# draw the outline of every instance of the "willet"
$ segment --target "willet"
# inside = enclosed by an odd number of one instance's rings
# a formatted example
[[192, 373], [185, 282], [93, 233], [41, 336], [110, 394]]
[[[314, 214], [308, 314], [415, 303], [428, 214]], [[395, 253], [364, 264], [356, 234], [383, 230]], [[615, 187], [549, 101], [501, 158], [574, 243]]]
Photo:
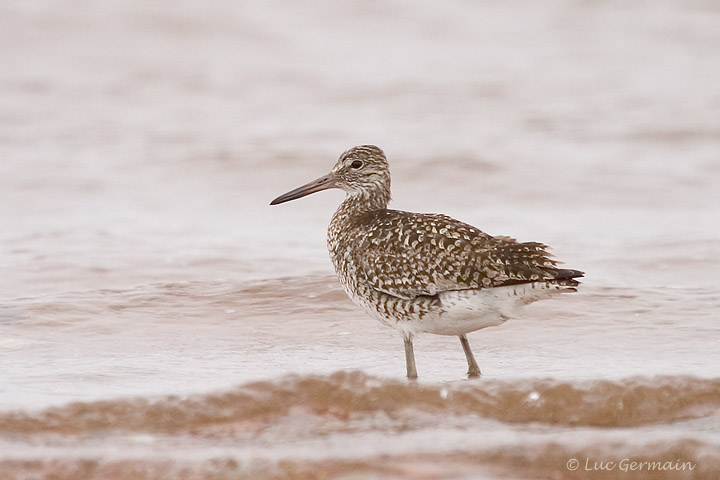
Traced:
[[367, 313], [399, 331], [404, 338], [407, 378], [417, 378], [412, 338], [419, 333], [427, 333], [458, 336], [467, 359], [469, 376], [481, 375], [465, 334], [484, 328], [502, 324], [522, 306], [558, 293], [576, 291], [582, 271], [558, 268], [544, 244], [533, 242], [519, 242], [507, 236], [492, 236], [472, 226], [441, 214], [423, 214], [387, 209], [391, 194], [389, 166], [383, 151], [374, 145], [353, 147], [342, 154], [330, 173], [272, 200], [271, 206], [331, 188], [341, 188], [347, 196], [333, 216], [328, 229], [328, 249], [338, 277], [348, 296]]

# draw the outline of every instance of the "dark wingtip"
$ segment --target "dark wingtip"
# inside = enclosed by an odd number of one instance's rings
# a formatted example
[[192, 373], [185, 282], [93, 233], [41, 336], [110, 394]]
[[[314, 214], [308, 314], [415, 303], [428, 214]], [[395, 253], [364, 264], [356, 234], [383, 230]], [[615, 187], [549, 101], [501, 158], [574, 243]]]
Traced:
[[583, 277], [585, 272], [577, 270], [567, 269], [558, 269], [554, 277], [556, 280], [560, 280], [578, 278]]

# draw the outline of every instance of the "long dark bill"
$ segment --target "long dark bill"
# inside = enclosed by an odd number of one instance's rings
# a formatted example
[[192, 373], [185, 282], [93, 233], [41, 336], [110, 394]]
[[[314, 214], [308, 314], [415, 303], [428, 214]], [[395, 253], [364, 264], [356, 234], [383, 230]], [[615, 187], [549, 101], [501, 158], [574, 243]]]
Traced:
[[270, 205], [274, 205], [297, 199], [319, 191], [337, 187], [337, 179], [333, 173], [330, 173], [313, 181], [288, 192], [278, 197], [271, 202]]

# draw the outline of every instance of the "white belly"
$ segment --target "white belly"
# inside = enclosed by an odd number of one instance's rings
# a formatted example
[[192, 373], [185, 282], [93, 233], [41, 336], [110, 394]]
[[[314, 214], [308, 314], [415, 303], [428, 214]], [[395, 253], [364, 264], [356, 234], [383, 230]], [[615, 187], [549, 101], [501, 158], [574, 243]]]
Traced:
[[575, 291], [574, 288], [562, 287], [542, 282], [474, 290], [463, 290], [442, 292], [438, 294], [440, 302], [435, 304], [422, 314], [393, 314], [393, 309], [378, 309], [377, 304], [383, 302], [377, 298], [382, 296], [385, 303], [394, 304], [405, 303], [404, 307], [415, 300], [401, 300], [376, 291], [372, 300], [346, 290], [351, 299], [367, 313], [387, 325], [397, 329], [407, 336], [419, 333], [429, 333], [441, 335], [462, 335], [488, 327], [500, 325], [515, 315], [521, 307], [537, 300], [547, 298], [564, 291]]
[[486, 289], [442, 292], [439, 296], [442, 307], [421, 319], [411, 321], [406, 327], [399, 324], [395, 327], [414, 333], [429, 333], [443, 335], [462, 335], [488, 327], [500, 325], [510, 318], [515, 316], [521, 307], [540, 299], [547, 298], [563, 290], [559, 287], [542, 283], [535, 283]]

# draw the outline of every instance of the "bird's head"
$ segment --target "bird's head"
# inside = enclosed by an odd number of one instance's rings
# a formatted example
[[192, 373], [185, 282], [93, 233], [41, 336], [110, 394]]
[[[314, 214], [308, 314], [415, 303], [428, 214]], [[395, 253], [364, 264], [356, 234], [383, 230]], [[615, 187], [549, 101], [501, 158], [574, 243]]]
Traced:
[[373, 145], [364, 145], [351, 148], [342, 154], [331, 171], [326, 175], [282, 195], [272, 201], [270, 205], [274, 205], [303, 197], [312, 193], [332, 188], [339, 188], [345, 191], [349, 197], [353, 197], [376, 204], [382, 208], [386, 206], [390, 199], [390, 176], [388, 163], [384, 153], [381, 149]]

